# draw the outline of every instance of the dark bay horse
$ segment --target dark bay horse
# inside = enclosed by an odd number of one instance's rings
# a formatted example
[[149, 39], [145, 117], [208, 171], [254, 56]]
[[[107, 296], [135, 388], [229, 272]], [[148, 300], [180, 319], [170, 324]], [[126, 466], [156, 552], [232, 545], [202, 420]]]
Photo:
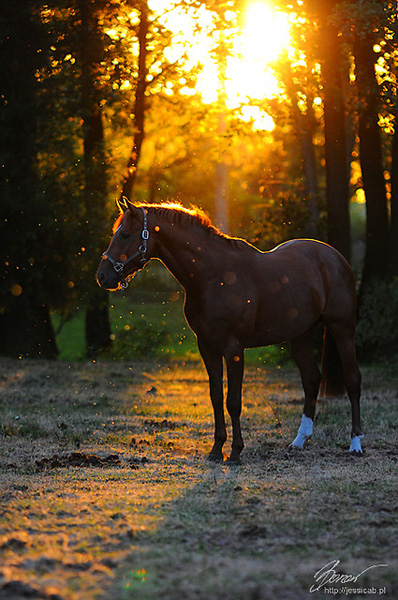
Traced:
[[[188, 323], [197, 336], [198, 347], [208, 373], [215, 423], [215, 442], [208, 458], [222, 461], [222, 449], [227, 437], [223, 401], [223, 356], [226, 362], [228, 387], [226, 405], [231, 418], [233, 434], [230, 461], [238, 462], [243, 448], [240, 421], [245, 348], [264, 346], [290, 341], [293, 356], [300, 371], [305, 397], [301, 426], [291, 447], [302, 448], [312, 434], [313, 422], [319, 389], [330, 396], [347, 390], [352, 410], [351, 453], [361, 453], [360, 394], [361, 377], [357, 364], [354, 337], [356, 318], [354, 279], [350, 266], [340, 253], [325, 243], [304, 239], [285, 242], [271, 251], [263, 252], [243, 240], [226, 236], [213, 227], [208, 217], [198, 209], [187, 209], [175, 204], [136, 205], [127, 201], [118, 204], [121, 212], [113, 227], [113, 237], [98, 266], [97, 281], [106, 290], [125, 289], [128, 280], [152, 258], [160, 259], [185, 289], [185, 315]], [[322, 377], [313, 354], [314, 337], [320, 322], [325, 325]]]

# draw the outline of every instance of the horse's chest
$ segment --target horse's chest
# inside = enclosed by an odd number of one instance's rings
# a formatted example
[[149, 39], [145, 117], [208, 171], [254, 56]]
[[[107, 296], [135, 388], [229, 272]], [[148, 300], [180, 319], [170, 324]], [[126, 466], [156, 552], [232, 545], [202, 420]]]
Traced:
[[256, 318], [256, 300], [245, 289], [241, 289], [237, 286], [229, 286], [221, 284], [209, 290], [207, 294], [200, 298], [187, 298], [185, 312], [187, 320], [191, 327], [197, 334], [201, 333], [210, 339], [220, 340], [231, 334], [240, 339], [253, 329]]

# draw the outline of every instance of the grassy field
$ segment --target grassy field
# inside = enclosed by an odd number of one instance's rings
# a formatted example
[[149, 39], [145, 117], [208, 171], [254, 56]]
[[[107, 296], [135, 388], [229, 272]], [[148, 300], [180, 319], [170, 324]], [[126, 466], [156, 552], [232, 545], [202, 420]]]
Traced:
[[313, 439], [304, 451], [289, 452], [287, 447], [297, 431], [301, 412], [301, 392], [298, 375], [291, 367], [250, 367], [246, 371], [242, 420], [246, 446], [241, 467], [207, 463], [206, 454], [211, 448], [213, 427], [206, 375], [200, 363], [194, 360], [164, 362], [155, 358], [148, 360], [53, 362], [0, 360], [0, 599], [36, 598], [46, 600], [136, 600], [249, 600], [322, 598], [326, 596], [365, 598], [394, 598], [398, 597], [397, 475], [398, 382], [394, 367], [364, 370], [363, 416], [366, 434], [363, 458], [349, 456], [349, 402], [345, 399], [324, 399], [319, 403]]

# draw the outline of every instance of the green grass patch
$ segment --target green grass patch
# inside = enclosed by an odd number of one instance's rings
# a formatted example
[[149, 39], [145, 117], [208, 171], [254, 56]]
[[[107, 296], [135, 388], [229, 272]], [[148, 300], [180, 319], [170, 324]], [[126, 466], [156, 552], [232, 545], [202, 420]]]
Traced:
[[53, 324], [56, 334], [56, 340], [59, 351], [59, 356], [57, 357], [61, 360], [70, 361], [81, 360], [86, 357], [85, 330], [85, 311], [78, 310], [74, 316], [63, 323], [61, 316], [56, 313], [53, 314]]

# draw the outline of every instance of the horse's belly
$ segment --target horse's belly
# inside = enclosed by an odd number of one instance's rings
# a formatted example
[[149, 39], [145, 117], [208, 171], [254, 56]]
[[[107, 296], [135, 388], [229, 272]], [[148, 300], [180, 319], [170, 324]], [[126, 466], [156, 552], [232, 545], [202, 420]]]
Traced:
[[246, 347], [254, 347], [265, 346], [280, 343], [294, 339], [302, 335], [312, 327], [319, 319], [321, 315], [321, 310], [314, 307], [310, 309], [302, 307], [299, 305], [292, 305], [285, 310], [273, 311], [272, 315], [268, 314], [258, 315], [253, 329], [251, 333], [248, 337]]
[[253, 348], [267, 346], [284, 342], [288, 338], [285, 338], [267, 331], [256, 331], [246, 340], [245, 347], [248, 348]]
[[[246, 340], [245, 347], [250, 348], [258, 347], [267, 346], [284, 342], [292, 338], [291, 336], [291, 332], [282, 330], [277, 331], [273, 331], [269, 329], [263, 327], [253, 332]], [[297, 337], [295, 334], [293, 337]]]

